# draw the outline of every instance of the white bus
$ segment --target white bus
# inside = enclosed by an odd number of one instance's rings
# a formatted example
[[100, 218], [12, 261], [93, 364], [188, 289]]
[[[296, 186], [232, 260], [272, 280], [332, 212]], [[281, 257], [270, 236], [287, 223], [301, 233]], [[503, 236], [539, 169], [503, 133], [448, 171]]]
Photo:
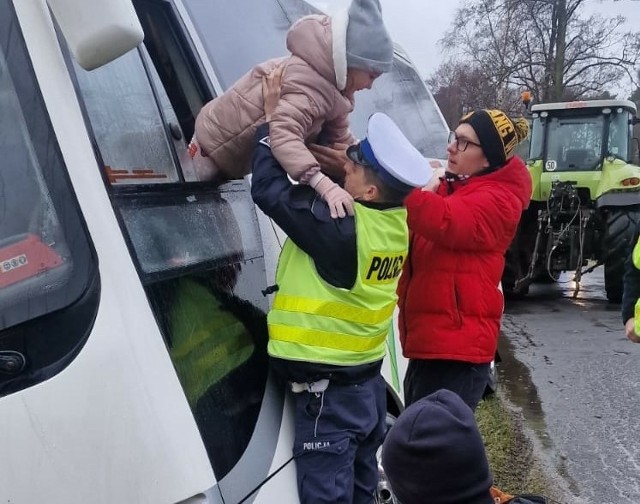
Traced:
[[[297, 503], [295, 469], [291, 453], [293, 430], [285, 387], [268, 374], [265, 315], [281, 239], [275, 227], [254, 209], [247, 179], [216, 186], [196, 181], [186, 150], [198, 109], [257, 62], [286, 53], [284, 39], [291, 22], [315, 10], [302, 0], [48, 0], [0, 0], [0, 502], [13, 504], [138, 503]], [[363, 136], [366, 117], [376, 109], [390, 114], [426, 157], [444, 158], [447, 127], [431, 95], [406, 57], [397, 53], [393, 72], [378, 79], [372, 91], [359, 93], [352, 123], [355, 134]], [[401, 409], [401, 359], [393, 336], [385, 364], [391, 414]]]

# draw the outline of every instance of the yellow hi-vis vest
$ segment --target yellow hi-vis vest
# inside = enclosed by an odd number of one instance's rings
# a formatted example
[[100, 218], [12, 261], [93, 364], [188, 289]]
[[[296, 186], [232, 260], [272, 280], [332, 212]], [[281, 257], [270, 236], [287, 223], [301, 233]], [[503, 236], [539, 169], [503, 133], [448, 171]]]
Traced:
[[[635, 330], [636, 334], [640, 335], [640, 298], [636, 302], [634, 309], [634, 322]], [[640, 237], [638, 241], [634, 247], [632, 254], [632, 258], [635, 268], [640, 269]]]
[[248, 360], [254, 351], [253, 339], [241, 321], [229, 312], [220, 309], [219, 302], [209, 289], [188, 278], [181, 278], [176, 287], [175, 303], [170, 313], [171, 346], [170, 355], [190, 405], [194, 407], [199, 399], [206, 393], [209, 388]]
[[290, 240], [286, 241], [280, 256], [276, 276], [279, 288], [268, 316], [269, 337], [268, 352], [272, 356], [284, 359], [346, 366], [364, 364], [376, 361], [384, 357], [386, 339], [390, 329], [394, 309], [397, 301], [396, 287], [408, 250], [408, 232], [405, 209], [374, 210], [357, 203], [354, 205], [356, 229], [358, 270], [354, 286], [350, 289], [337, 288], [324, 281], [317, 272], [313, 260]]

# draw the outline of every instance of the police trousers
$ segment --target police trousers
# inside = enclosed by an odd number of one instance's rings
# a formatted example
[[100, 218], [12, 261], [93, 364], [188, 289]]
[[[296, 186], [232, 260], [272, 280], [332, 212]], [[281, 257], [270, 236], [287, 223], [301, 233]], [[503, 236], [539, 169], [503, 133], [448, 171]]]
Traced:
[[482, 397], [489, 378], [490, 363], [478, 364], [460, 361], [431, 359], [410, 359], [404, 381], [405, 407], [440, 389], [447, 389], [457, 393], [474, 412]]
[[369, 504], [373, 503], [378, 480], [378, 471], [376, 453], [385, 437], [386, 395], [385, 383], [382, 376], [378, 375], [359, 384], [337, 384], [330, 381], [326, 390], [319, 392], [304, 391], [293, 394], [295, 405], [295, 431], [294, 452], [296, 462], [298, 493], [302, 504], [314, 503]]

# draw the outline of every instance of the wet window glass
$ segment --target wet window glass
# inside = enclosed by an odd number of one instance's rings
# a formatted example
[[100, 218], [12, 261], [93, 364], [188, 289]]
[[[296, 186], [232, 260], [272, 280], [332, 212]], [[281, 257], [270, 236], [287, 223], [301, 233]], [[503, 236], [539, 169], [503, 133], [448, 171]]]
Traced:
[[[217, 2], [214, 9], [209, 3], [193, 0], [186, 0], [184, 3], [197, 30], [222, 86], [226, 89], [258, 63], [273, 58], [287, 55], [286, 34], [291, 24], [301, 16], [318, 12], [301, 0], [281, 0], [277, 2], [260, 0], [237, 2]], [[247, 34], [251, 34], [251, 41], [247, 39]]]
[[268, 358], [266, 350], [267, 334], [265, 310], [246, 300], [252, 296], [251, 285], [259, 263], [231, 261], [209, 271], [154, 283], [146, 288], [157, 315], [161, 321], [169, 352], [192, 410], [217, 479], [223, 479], [238, 461], [248, 446], [258, 418], [267, 380]]
[[543, 157], [544, 139], [544, 132], [545, 124], [541, 118], [537, 115], [534, 116], [529, 136], [530, 142], [530, 148], [529, 159], [540, 159]]
[[[252, 201], [247, 191], [231, 191], [204, 193], [186, 193], [177, 190], [174, 195], [150, 196], [133, 196], [122, 199], [119, 208], [142, 271], [145, 276], [164, 273], [173, 270], [201, 264], [222, 261], [229, 257], [240, 257], [244, 260], [251, 260], [262, 256], [257, 220]], [[238, 182], [239, 187], [244, 187], [244, 182]]]
[[97, 305], [97, 299], [85, 300], [97, 292], [97, 279], [94, 258], [81, 220], [77, 203], [27, 54], [17, 21], [6, 0], [0, 1], [0, 133], [0, 396], [46, 379], [63, 369], [71, 360], [87, 337]]
[[138, 50], [134, 50], [102, 67], [88, 72], [75, 64], [75, 71], [81, 90], [85, 105], [102, 158], [108, 179], [113, 184], [134, 184], [169, 183], [178, 181], [178, 173], [156, 96], [143, 65], [141, 54]]
[[609, 134], [607, 150], [607, 154], [616, 157], [625, 161], [630, 161], [630, 155], [629, 142], [631, 137], [630, 126], [630, 114], [626, 111], [621, 109], [612, 111], [609, 129]]
[[548, 171], [590, 171], [597, 167], [601, 159], [604, 119], [602, 115], [588, 116], [577, 118], [551, 118], [548, 123], [547, 152], [547, 158], [545, 166]]
[[366, 135], [366, 126], [368, 117], [375, 112], [384, 112], [392, 118], [415, 147], [426, 157], [440, 159], [447, 159], [447, 141], [449, 130], [432, 95], [414, 68], [402, 58], [395, 57], [392, 72], [381, 75], [374, 83], [372, 89], [358, 92], [355, 96], [356, 106], [350, 117], [352, 132], [361, 139]]
[[265, 273], [256, 218], [248, 190], [220, 191], [204, 189], [198, 193], [153, 196], [119, 195], [116, 199], [139, 265], [148, 296], [161, 326], [169, 352], [194, 415], [217, 478], [222, 479], [238, 461], [247, 447], [257, 421], [266, 384], [268, 366], [266, 317], [267, 301], [259, 288], [264, 285]]

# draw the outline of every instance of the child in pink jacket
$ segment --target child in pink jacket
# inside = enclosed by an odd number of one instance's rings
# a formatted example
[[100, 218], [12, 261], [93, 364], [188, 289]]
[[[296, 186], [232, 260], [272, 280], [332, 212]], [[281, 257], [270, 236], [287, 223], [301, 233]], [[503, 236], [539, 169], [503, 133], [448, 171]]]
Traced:
[[353, 110], [355, 91], [368, 89], [379, 75], [392, 69], [393, 46], [382, 20], [379, 0], [353, 0], [348, 13], [331, 17], [319, 15], [304, 16], [291, 27], [287, 35], [287, 46], [292, 56], [274, 59], [259, 64], [241, 78], [226, 92], [205, 105], [196, 118], [195, 133], [189, 148], [200, 180], [224, 180], [240, 178], [249, 173], [253, 136], [258, 126], [264, 122], [262, 78], [278, 68], [282, 67], [281, 98], [270, 123], [270, 144], [275, 157], [294, 180], [311, 185], [329, 205], [333, 218], [353, 213], [352, 196], [320, 171], [320, 166], [305, 144], [315, 142], [321, 132], [328, 143], [352, 144], [355, 140], [349, 130], [348, 114]]

